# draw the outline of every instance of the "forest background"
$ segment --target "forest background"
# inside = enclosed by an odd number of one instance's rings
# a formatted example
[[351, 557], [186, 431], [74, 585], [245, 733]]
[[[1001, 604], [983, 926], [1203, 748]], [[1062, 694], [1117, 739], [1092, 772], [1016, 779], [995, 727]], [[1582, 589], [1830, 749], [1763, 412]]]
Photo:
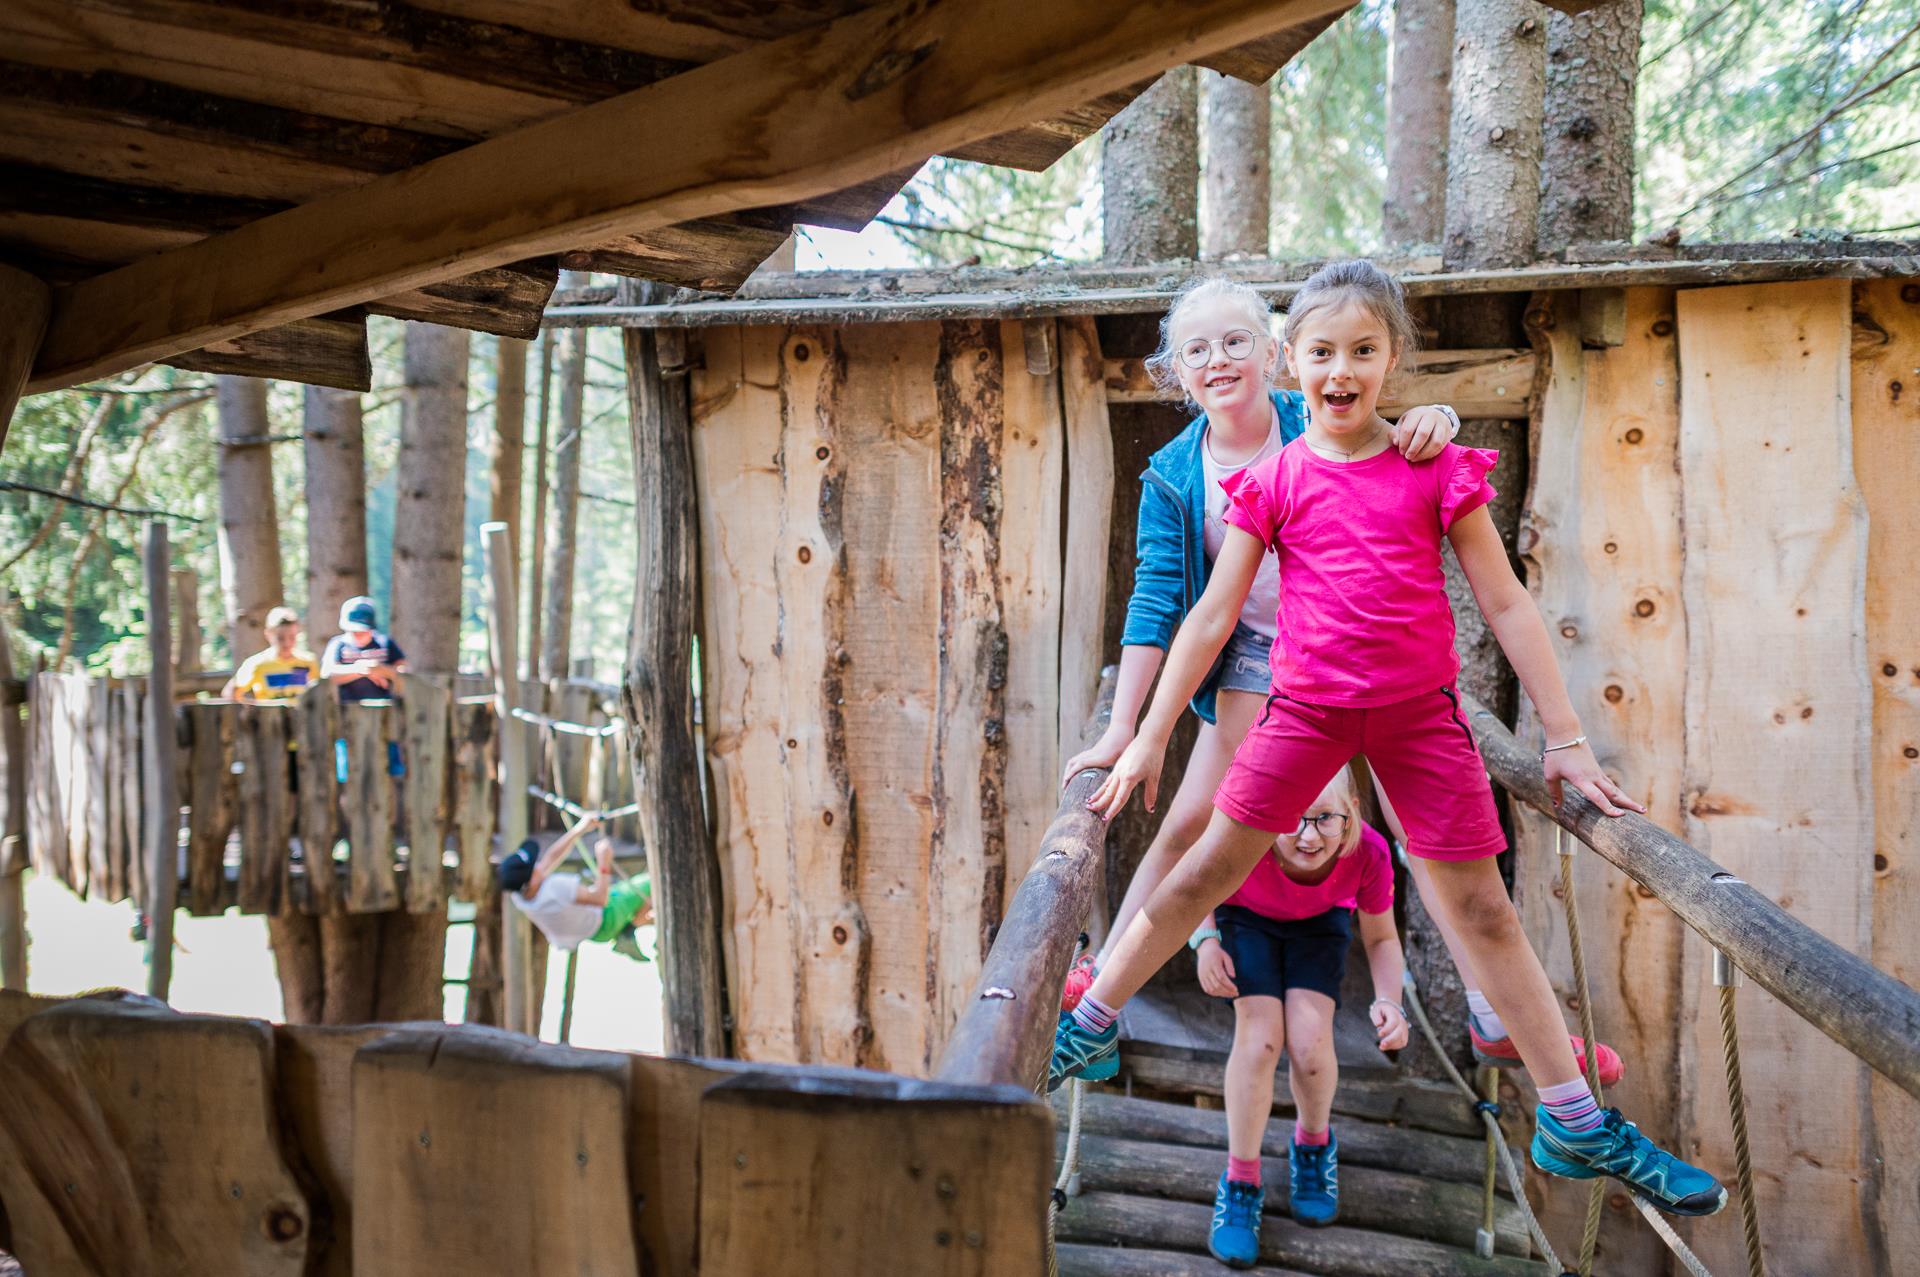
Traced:
[[[1634, 234], [1700, 241], [1897, 236], [1920, 228], [1920, 23], [1909, 0], [1646, 0], [1636, 97]], [[211, 376], [154, 367], [105, 384], [26, 398], [12, 426], [0, 511], [0, 582], [18, 670], [35, 662], [105, 673], [143, 670], [145, 629], [136, 515], [95, 510], [48, 493], [170, 514], [176, 564], [193, 570], [211, 669], [231, 666], [221, 590], [218, 424]], [[1271, 82], [1271, 254], [1285, 259], [1382, 251], [1393, 3], [1363, 0]], [[1100, 135], [1038, 175], [934, 160], [863, 234], [805, 231], [797, 252], [801, 268], [1095, 261], [1102, 255]], [[617, 675], [635, 574], [627, 484], [631, 466], [618, 332], [592, 329], [582, 351], [536, 348], [528, 364], [529, 420], [522, 509], [534, 509], [535, 421], [544, 414], [558, 443], [567, 358], [581, 364], [580, 493], [570, 649], [604, 679]], [[375, 389], [364, 398], [368, 559], [372, 592], [385, 613], [390, 591], [396, 467], [405, 397], [401, 323], [372, 319]], [[460, 650], [465, 667], [485, 664], [477, 525], [485, 518], [498, 342], [478, 335], [468, 344], [466, 553]], [[266, 403], [286, 601], [304, 610], [307, 574], [302, 387], [272, 383]], [[1215, 165], [1201, 133], [1202, 171]]]

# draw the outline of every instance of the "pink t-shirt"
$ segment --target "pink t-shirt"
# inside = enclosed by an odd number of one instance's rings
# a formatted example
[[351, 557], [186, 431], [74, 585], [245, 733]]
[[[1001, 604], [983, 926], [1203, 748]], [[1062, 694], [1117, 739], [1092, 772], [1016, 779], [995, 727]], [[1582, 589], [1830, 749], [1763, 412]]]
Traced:
[[1458, 675], [1453, 618], [1444, 587], [1440, 541], [1454, 520], [1488, 502], [1496, 493], [1485, 478], [1499, 454], [1450, 444], [1429, 462], [1410, 463], [1393, 447], [1363, 461], [1341, 464], [1318, 457], [1303, 439], [1296, 439], [1277, 454], [1221, 482], [1232, 500], [1225, 520], [1256, 537], [1276, 552], [1281, 588], [1274, 661], [1274, 688], [1304, 702], [1351, 708], [1385, 705], [1450, 685]]
[[1391, 909], [1395, 892], [1390, 848], [1384, 838], [1371, 827], [1363, 824], [1360, 845], [1335, 863], [1332, 871], [1322, 883], [1305, 886], [1287, 877], [1274, 853], [1265, 854], [1240, 887], [1224, 902], [1276, 920], [1289, 921], [1311, 918], [1333, 909], [1356, 908], [1376, 916]]

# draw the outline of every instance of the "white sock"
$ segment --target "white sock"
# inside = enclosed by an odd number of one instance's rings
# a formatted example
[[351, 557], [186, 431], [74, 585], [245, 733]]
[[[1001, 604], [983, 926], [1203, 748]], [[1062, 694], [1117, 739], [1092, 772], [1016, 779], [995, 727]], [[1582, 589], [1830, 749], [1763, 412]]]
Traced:
[[1470, 1014], [1476, 1030], [1487, 1041], [1498, 1041], [1506, 1036], [1506, 1030], [1500, 1018], [1482, 993], [1476, 989], [1467, 989], [1466, 996]]

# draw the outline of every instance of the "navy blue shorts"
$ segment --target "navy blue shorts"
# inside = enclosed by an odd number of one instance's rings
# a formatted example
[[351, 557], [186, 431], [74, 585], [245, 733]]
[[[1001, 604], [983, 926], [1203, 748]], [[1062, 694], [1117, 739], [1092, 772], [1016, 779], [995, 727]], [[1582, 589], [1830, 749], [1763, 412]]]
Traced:
[[1270, 996], [1282, 999], [1288, 989], [1298, 988], [1322, 993], [1338, 1004], [1351, 939], [1352, 911], [1338, 908], [1303, 920], [1276, 920], [1238, 906], [1224, 905], [1214, 911], [1223, 949], [1234, 965], [1234, 983], [1241, 996]]

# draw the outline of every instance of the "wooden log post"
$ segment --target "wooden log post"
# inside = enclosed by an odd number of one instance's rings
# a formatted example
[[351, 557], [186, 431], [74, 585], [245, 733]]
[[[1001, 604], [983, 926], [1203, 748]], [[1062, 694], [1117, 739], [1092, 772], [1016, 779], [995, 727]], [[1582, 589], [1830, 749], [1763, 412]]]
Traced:
[[284, 908], [288, 894], [290, 838], [294, 822], [293, 797], [289, 780], [287, 743], [292, 712], [280, 704], [241, 705], [238, 710], [237, 753], [241, 769], [238, 791], [241, 861], [237, 903], [242, 914], [277, 914]]
[[723, 910], [718, 859], [702, 807], [702, 754], [694, 733], [692, 655], [701, 608], [695, 484], [687, 381], [683, 371], [663, 373], [653, 332], [625, 329], [623, 339], [627, 373], [637, 521], [637, 570], [622, 698], [642, 845], [649, 857], [665, 1008], [666, 1047], [670, 1052], [716, 1056], [730, 1054], [724, 995], [727, 984], [722, 945]]
[[444, 911], [447, 897], [444, 864], [449, 819], [448, 782], [452, 696], [445, 676], [415, 675], [407, 680], [407, 696], [402, 706], [403, 754], [406, 760], [404, 817], [408, 873], [405, 895], [406, 911], [417, 914]]
[[178, 884], [178, 843], [179, 809], [175, 759], [176, 745], [173, 699], [173, 661], [170, 607], [169, 541], [166, 525], [158, 520], [147, 523], [144, 545], [144, 564], [148, 598], [147, 622], [150, 662], [144, 756], [145, 770], [148, 893], [144, 904], [148, 919], [148, 994], [164, 1001], [170, 988], [174, 907]]
[[22, 703], [12, 696], [13, 674], [10, 639], [3, 619], [7, 601], [4, 588], [0, 586], [0, 989], [23, 991], [27, 990], [28, 962], [22, 875], [27, 863], [26, 822], [27, 747], [25, 725], [21, 715]]
[[400, 899], [394, 860], [395, 783], [388, 770], [388, 745], [397, 736], [393, 729], [398, 712], [392, 702], [358, 701], [341, 704], [341, 727], [346, 744], [348, 773], [345, 794], [349, 846], [347, 908], [351, 913], [383, 913], [400, 907]]
[[40, 347], [51, 312], [51, 289], [44, 280], [13, 267], [0, 265], [0, 450], [3, 450], [10, 421]]
[[[517, 598], [508, 528], [503, 522], [489, 522], [481, 527], [482, 544], [488, 590], [487, 614], [499, 733], [499, 845], [504, 852], [516, 847], [527, 835], [528, 820], [526, 787], [529, 765], [527, 726], [510, 713], [523, 701], [517, 655], [518, 621]], [[505, 990], [505, 1027], [522, 1032], [538, 1032], [530, 1014], [537, 1001], [531, 985], [532, 947], [531, 924], [524, 914], [503, 897], [500, 904], [502, 924], [502, 965]]]

